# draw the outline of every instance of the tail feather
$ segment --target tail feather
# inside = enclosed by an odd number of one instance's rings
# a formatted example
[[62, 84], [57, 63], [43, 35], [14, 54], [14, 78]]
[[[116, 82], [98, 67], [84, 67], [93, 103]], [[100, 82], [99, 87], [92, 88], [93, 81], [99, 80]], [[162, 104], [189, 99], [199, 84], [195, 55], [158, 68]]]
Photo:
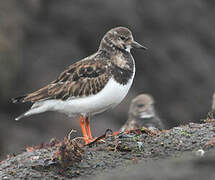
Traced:
[[25, 95], [14, 98], [12, 98], [12, 102], [15, 103], [33, 102], [35, 102], [39, 100], [43, 100], [48, 98], [48, 86], [47, 86], [43, 88], [38, 90], [38, 91]]
[[21, 118], [25, 117], [25, 113], [22, 114], [14, 119], [17, 121], [21, 119]]
[[14, 98], [11, 99], [13, 103], [20, 103], [24, 102], [25, 97], [27, 97], [27, 95], [22, 95], [24, 96], [21, 96]]
[[48, 103], [45, 102], [47, 101], [42, 101], [34, 103], [30, 109], [24, 113], [14, 119], [17, 121], [21, 119], [21, 118], [30, 116], [34, 114], [38, 114], [49, 110], [52, 108], [52, 104]]
[[20, 120], [21, 118], [26, 117], [31, 115], [36, 114], [47, 111], [50, 108], [45, 106], [42, 106], [44, 101], [43, 100], [49, 99], [48, 92], [48, 86], [47, 86], [43, 88], [38, 90], [38, 91], [25, 95], [14, 98], [12, 98], [12, 102], [15, 103], [19, 103], [30, 102], [34, 103], [30, 110], [29, 110], [26, 112], [15, 118], [16, 121]]

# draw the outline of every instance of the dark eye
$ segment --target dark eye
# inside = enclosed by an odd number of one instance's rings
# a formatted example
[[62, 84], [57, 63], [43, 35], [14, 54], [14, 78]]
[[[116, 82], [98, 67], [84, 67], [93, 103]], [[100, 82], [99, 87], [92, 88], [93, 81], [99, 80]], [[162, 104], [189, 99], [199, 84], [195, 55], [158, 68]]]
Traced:
[[137, 105], [139, 109], [140, 108], [144, 107], [144, 104], [139, 104]]
[[126, 41], [126, 37], [122, 36], [120, 36], [120, 39], [124, 41], [125, 39]]

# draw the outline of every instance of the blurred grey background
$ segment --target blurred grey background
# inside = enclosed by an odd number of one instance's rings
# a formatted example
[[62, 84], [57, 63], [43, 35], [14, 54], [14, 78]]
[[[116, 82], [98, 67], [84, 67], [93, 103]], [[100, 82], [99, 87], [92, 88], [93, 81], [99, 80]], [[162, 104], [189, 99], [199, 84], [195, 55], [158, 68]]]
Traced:
[[31, 146], [43, 142], [47, 142], [53, 137], [60, 139], [66, 135], [72, 127], [78, 131], [75, 136], [81, 135], [78, 118], [69, 118], [62, 114], [51, 112], [26, 118], [18, 122], [13, 119], [28, 109], [31, 104], [12, 104], [10, 98], [31, 92], [40, 88], [56, 78], [67, 66], [95, 52], [104, 34], [111, 28], [118, 26], [125, 26], [132, 30], [135, 38], [138, 42], [143, 43], [150, 49], [146, 52], [139, 50], [131, 51], [136, 61], [137, 71], [133, 85], [126, 99], [116, 108], [92, 118], [91, 123], [93, 134], [97, 136], [103, 134], [108, 127], [117, 131], [127, 119], [127, 114], [130, 100], [140, 93], [150, 93], [156, 99], [156, 107], [167, 128], [181, 124], [185, 124], [189, 122], [196, 122], [205, 117], [211, 105], [211, 97], [215, 87], [214, 79], [215, 75], [214, 69], [215, 65], [215, 1], [203, 0], [168, 0], [164, 1], [150, 0], [110, 0], [106, 1], [96, 0], [87, 1], [63, 0], [9, 0], [0, 2], [0, 159], [5, 158], [6, 154], [21, 151], [27, 145]]

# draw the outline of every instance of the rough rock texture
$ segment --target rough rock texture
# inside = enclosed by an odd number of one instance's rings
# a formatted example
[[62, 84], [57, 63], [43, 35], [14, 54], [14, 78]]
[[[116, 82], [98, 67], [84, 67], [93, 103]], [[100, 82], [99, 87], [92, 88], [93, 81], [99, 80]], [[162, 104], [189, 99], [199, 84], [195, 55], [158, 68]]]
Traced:
[[215, 153], [214, 148], [212, 151], [207, 153], [204, 157], [197, 157], [192, 154], [184, 152], [183, 156], [177, 157], [173, 159], [166, 159], [162, 160], [160, 159], [154, 162], [142, 162], [139, 164], [130, 166], [129, 168], [120, 169], [113, 170], [109, 172], [90, 178], [93, 179], [101, 179], [103, 180], [116, 178], [120, 180], [127, 180], [134, 179], [132, 180], [142, 179], [146, 179], [155, 180], [153, 179], [162, 180], [186, 180], [191, 179], [200, 180], [205, 179], [210, 180], [215, 179], [214, 164], [215, 166]]
[[[59, 146], [59, 142], [32, 148], [28, 147], [27, 151], [15, 156], [12, 156], [1, 162], [0, 169], [0, 179], [7, 179], [39, 178], [48, 179], [68, 179], [74, 177], [84, 179], [84, 178], [101, 179], [101, 177], [108, 179], [116, 178], [127, 179], [134, 177], [140, 179], [143, 177], [154, 179], [165, 179], [188, 178], [194, 175], [198, 180], [202, 177], [215, 177], [213, 169], [215, 162], [215, 122], [199, 124], [192, 123], [161, 132], [152, 132], [145, 129], [135, 131], [127, 133], [122, 133], [116, 136], [107, 135], [104, 143], [97, 142], [89, 146], [83, 146], [77, 139], [71, 140], [79, 143], [73, 144], [74, 146], [78, 145], [82, 150], [77, 152], [82, 154], [78, 161], [72, 161], [69, 166], [62, 163], [62, 158], [56, 158], [59, 150], [62, 151], [62, 141]], [[74, 152], [79, 148], [73, 148]]]

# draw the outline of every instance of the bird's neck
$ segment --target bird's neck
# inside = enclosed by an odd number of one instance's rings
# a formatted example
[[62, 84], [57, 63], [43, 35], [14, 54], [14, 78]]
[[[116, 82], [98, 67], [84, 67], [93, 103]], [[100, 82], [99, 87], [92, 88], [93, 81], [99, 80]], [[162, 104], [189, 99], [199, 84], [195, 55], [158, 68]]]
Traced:
[[103, 56], [105, 55], [107, 59], [111, 60], [112, 66], [113, 64], [111, 71], [113, 75], [115, 80], [119, 83], [124, 85], [125, 84], [132, 78], [135, 72], [135, 65], [134, 60], [130, 52], [130, 51], [120, 49], [113, 45], [109, 43], [105, 42], [102, 41], [101, 43], [98, 51], [101, 52], [102, 52]]
[[120, 53], [112, 56], [111, 59], [112, 67], [112, 71], [111, 69], [114, 78], [117, 82], [123, 85], [127, 84], [127, 82], [131, 79], [132, 81], [135, 73], [135, 66], [133, 58], [130, 53], [126, 52], [127, 53]]

